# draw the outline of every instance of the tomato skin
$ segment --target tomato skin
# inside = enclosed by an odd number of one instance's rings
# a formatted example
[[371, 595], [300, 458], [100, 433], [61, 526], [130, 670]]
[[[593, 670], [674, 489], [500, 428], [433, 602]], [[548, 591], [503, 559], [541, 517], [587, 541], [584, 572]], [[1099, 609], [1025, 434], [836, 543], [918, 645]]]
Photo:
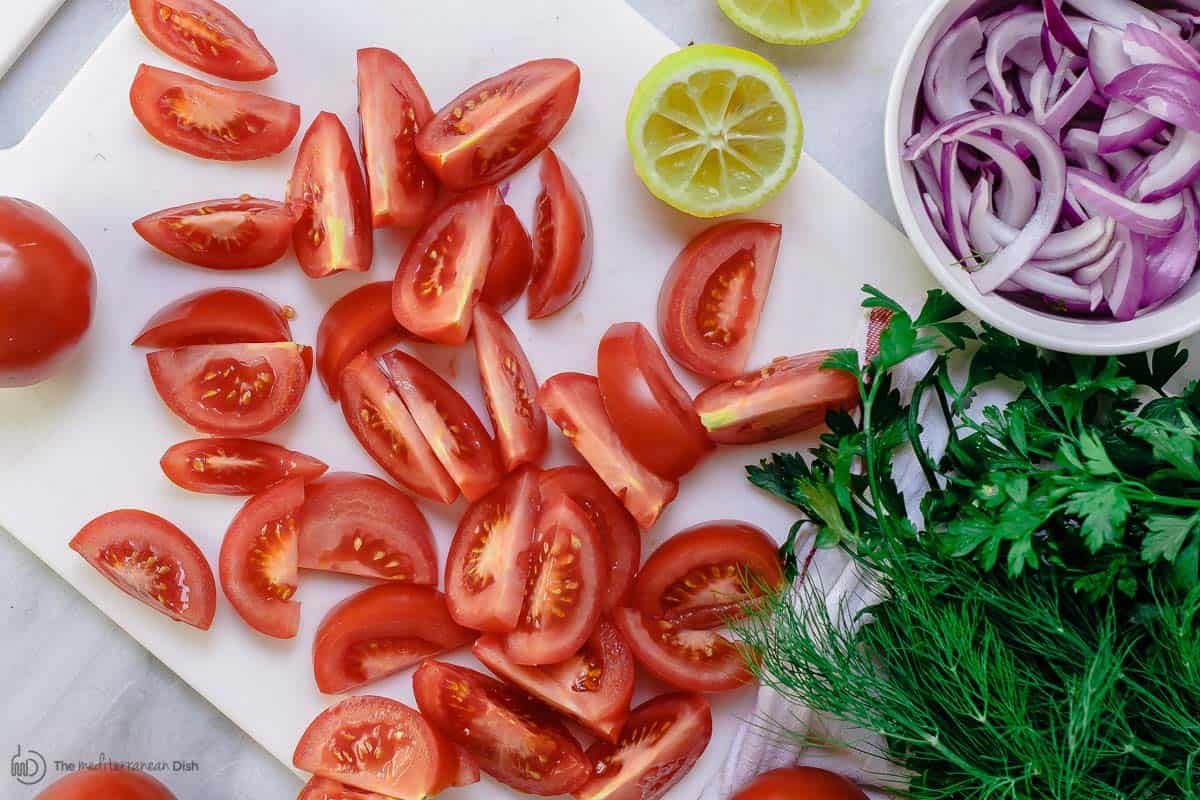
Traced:
[[285, 479], [294, 477], [307, 481], [314, 480], [327, 471], [328, 466], [322, 461], [268, 442], [235, 438], [204, 438], [182, 442], [169, 448], [160, 460], [160, 465], [167, 478], [185, 490], [199, 493], [222, 495], [252, 495], [263, 491]]
[[799, 766], [774, 770], [760, 775], [734, 796], [731, 800], [793, 800], [797, 798], [807, 798], [811, 800], [868, 800], [867, 795], [852, 782], [838, 774], [814, 767]]
[[687, 392], [678, 382], [650, 333], [639, 323], [621, 323], [611, 326], [601, 341], [598, 354], [598, 382], [606, 412], [622, 442], [635, 458], [655, 473], [667, 479], [677, 479], [691, 470], [713, 447]]
[[503, 313], [515, 304], [528, 285], [533, 262], [533, 252], [531, 239], [512, 207], [503, 204], [497, 211], [494, 234], [493, 251], [480, 301]]
[[[299, 106], [256, 93], [217, 86], [183, 74], [142, 64], [130, 89], [131, 106], [135, 115], [150, 135], [167, 146], [200, 158], [224, 161], [247, 161], [277, 155], [289, 146], [299, 129], [300, 119]], [[211, 119], [220, 129], [194, 124], [194, 115]]]
[[215, 613], [216, 589], [213, 573], [203, 553], [188, 536], [173, 524], [161, 517], [140, 510], [124, 509], [104, 514], [88, 523], [71, 539], [70, 546], [107, 579], [125, 593], [174, 620], [206, 631], [210, 628]]
[[259, 81], [276, 74], [278, 70], [274, 59], [248, 26], [228, 8], [214, 0], [132, 0], [131, 5], [134, 20], [150, 42], [171, 57], [208, 74], [234, 81]]
[[716, 693], [734, 690], [754, 681], [754, 675], [745, 664], [751, 652], [713, 631], [683, 629], [665, 620], [650, 618], [634, 609], [623, 608], [613, 611], [613, 622], [631, 649], [638, 663], [653, 676], [676, 689], [705, 693]]
[[664, 480], [644, 467], [625, 449], [604, 410], [597, 381], [594, 377], [577, 373], [561, 373], [545, 381], [538, 394], [538, 403], [548, 416], [571, 442], [596, 473], [627, 508], [643, 531], [650, 530], [664, 509], [678, 494], [678, 482]]
[[0, 197], [0, 309], [0, 388], [24, 387], [38, 383], [54, 374], [77, 350], [91, 323], [95, 304], [96, 276], [86, 249], [56, 218], [38, 206], [16, 198]]
[[445, 106], [422, 128], [416, 139], [417, 151], [447, 188], [457, 191], [499, 181], [514, 173], [542, 152], [564, 126], [572, 113], [579, 93], [580, 73], [578, 66], [566, 59], [542, 59], [528, 62], [475, 84]]
[[340, 374], [357, 355], [388, 334], [402, 332], [391, 312], [391, 281], [380, 281], [363, 285], [343, 296], [328, 309], [318, 329], [316, 344], [317, 371], [323, 385], [334, 400], [338, 399]]
[[371, 204], [372, 221], [375, 228], [416, 226], [424, 222], [438, 198], [438, 182], [432, 172], [416, 153], [415, 140], [418, 130], [432, 118], [433, 110], [419, 82], [406, 63], [393, 52], [379, 47], [358, 50], [359, 110], [362, 128], [361, 145]]
[[572, 718], [601, 738], [615, 743], [628, 715], [635, 682], [635, 662], [623, 638], [611, 623], [602, 619], [588, 641], [578, 653], [560, 663], [537, 667], [519, 665], [508, 657], [501, 637], [486, 634], [477, 639], [471, 651], [482, 663], [503, 679], [563, 714]]
[[676, 693], [657, 696], [634, 709], [621, 733], [618, 743], [597, 742], [587, 752], [594, 766], [589, 781], [571, 795], [576, 800], [659, 800], [694, 767], [710, 741], [712, 733], [712, 718], [709, 703], [700, 694]]
[[307, 485], [305, 502], [298, 519], [300, 568], [330, 571], [386, 580], [436, 586], [439, 574], [432, 533], [423, 514], [410, 498], [388, 483], [371, 475], [337, 471]]
[[161, 783], [145, 773], [113, 767], [84, 770], [68, 774], [59, 779], [38, 794], [34, 800], [95, 800], [100, 797], [106, 800], [176, 800], [175, 796]]
[[548, 148], [542, 159], [540, 174], [543, 188], [537, 200], [534, 239], [534, 253], [527, 314], [529, 319], [539, 319], [553, 315], [574, 301], [582, 291], [591, 272], [594, 250], [594, 238], [591, 214], [583, 192], [571, 171]]
[[475, 307], [473, 324], [477, 364], [504, 471], [509, 472], [524, 464], [539, 464], [544, 454], [548, 443], [548, 431], [545, 414], [536, 402], [538, 381], [524, 352], [512, 331], [499, 313], [484, 302]]
[[326, 694], [342, 693], [411, 667], [430, 657], [469, 645], [475, 636], [474, 632], [459, 626], [452, 620], [447, 610], [444, 596], [434, 588], [394, 583], [374, 586], [344, 600], [330, 611], [316, 631], [313, 647], [314, 676], [319, 690]]
[[154, 314], [133, 342], [134, 347], [172, 348], [196, 345], [281, 342], [290, 341], [292, 337], [287, 310], [265, 296], [252, 291], [236, 288], [217, 288], [189, 294], [169, 304]]
[[210, 200], [165, 209], [146, 216], [132, 223], [135, 231], [150, 245], [174, 259], [199, 267], [216, 270], [248, 270], [270, 266], [285, 256], [290, 246], [294, 222], [292, 212], [282, 203], [243, 195], [237, 198]]
[[775, 267], [783, 229], [776, 224], [750, 220], [739, 220], [719, 224], [706, 230], [689, 243], [674, 262], [660, 290], [658, 312], [660, 338], [666, 350], [678, 364], [700, 376], [717, 380], [733, 380], [744, 370], [753, 342]]
[[590, 770], [590, 764], [576, 740], [553, 713], [511, 688], [477, 671], [431, 659], [424, 662], [414, 674], [413, 686], [418, 706], [435, 727], [473, 756], [483, 771], [514, 789], [538, 796], [554, 796], [569, 792], [583, 784]]
[[297, 800], [394, 800], [378, 793], [362, 791], [325, 778], [313, 777], [302, 788]]

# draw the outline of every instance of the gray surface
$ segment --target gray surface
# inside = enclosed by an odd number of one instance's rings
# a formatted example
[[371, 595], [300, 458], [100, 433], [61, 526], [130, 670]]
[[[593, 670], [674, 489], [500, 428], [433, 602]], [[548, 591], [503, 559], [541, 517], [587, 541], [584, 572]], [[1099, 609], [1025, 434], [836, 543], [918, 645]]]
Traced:
[[[182, 800], [267, 799], [293, 797], [299, 784], [295, 778], [5, 533], [0, 534], [0, 682], [7, 689], [0, 711], [0, 757], [36, 750], [46, 758], [53, 778], [56, 761], [138, 760], [168, 762], [165, 780]], [[882, 117], [889, 75], [904, 38], [925, 5], [919, 0], [876, 1], [857, 30], [843, 41], [806, 49], [766, 46], [729, 24], [712, 0], [630, 0], [631, 4], [677, 42], [721, 42], [754, 49], [776, 63], [795, 86], [806, 121], [806, 150], [889, 220], [895, 221], [882, 164]], [[0, 149], [19, 142], [125, 11], [126, 0], [69, 0], [0, 85]], [[0, 797], [24, 800], [36, 792], [19, 784], [0, 765]], [[173, 771], [175, 761], [198, 763], [194, 771]]]

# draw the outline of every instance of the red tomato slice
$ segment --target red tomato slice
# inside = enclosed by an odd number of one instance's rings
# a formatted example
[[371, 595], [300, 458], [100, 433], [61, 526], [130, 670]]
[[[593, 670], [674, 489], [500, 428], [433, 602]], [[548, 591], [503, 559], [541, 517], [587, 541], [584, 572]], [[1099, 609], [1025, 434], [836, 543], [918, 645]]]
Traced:
[[70, 546], [107, 579], [125, 593], [173, 619], [207, 631], [215, 614], [216, 591], [213, 573], [204, 555], [191, 539], [172, 523], [158, 516], [137, 510], [118, 510], [103, 515], [86, 524], [70, 542]]
[[295, 637], [299, 627], [300, 604], [291, 600], [298, 586], [297, 517], [305, 497], [304, 481], [298, 479], [290, 479], [249, 499], [232, 521], [221, 544], [219, 572], [223, 590], [230, 603], [247, 624], [267, 636], [285, 639]]
[[343, 271], [366, 272], [372, 265], [374, 244], [367, 189], [350, 137], [340, 119], [332, 113], [322, 112], [315, 119], [304, 136], [287, 190], [287, 203], [296, 221], [292, 235], [293, 246], [302, 269], [310, 278], [320, 278]]
[[296, 767], [321, 777], [399, 800], [421, 800], [457, 783], [461, 756], [453, 744], [413, 709], [389, 698], [369, 696], [347, 698], [320, 714], [307, 728], [297, 745], [293, 758]]
[[282, 203], [243, 195], [238, 198], [205, 201], [171, 208], [151, 214], [134, 222], [133, 227], [146, 242], [167, 255], [189, 264], [215, 270], [243, 270], [261, 268], [275, 263], [285, 255], [290, 247], [294, 221], [291, 211]]
[[539, 464], [547, 447], [548, 435], [545, 415], [536, 402], [538, 383], [528, 359], [512, 331], [498, 312], [482, 302], [476, 308], [474, 314], [475, 347], [478, 369], [504, 470], [511, 471], [521, 464]]
[[170, 147], [201, 158], [225, 161], [243, 161], [264, 158], [280, 153], [289, 146], [299, 129], [300, 117], [299, 106], [260, 94], [213, 85], [183, 74], [142, 64], [130, 89], [132, 111], [151, 136]]
[[675, 260], [661, 288], [658, 307], [659, 333], [667, 351], [677, 363], [698, 375], [718, 380], [733, 379], [744, 370], [754, 339], [777, 259], [782, 233], [780, 225], [750, 220], [741, 220], [718, 224], [693, 239]]
[[503, 205], [497, 210], [492, 257], [480, 300], [502, 313], [514, 305], [528, 284], [533, 262], [533, 252], [531, 239], [511, 206]]
[[449, 615], [443, 595], [434, 588], [401, 584], [382, 584], [354, 595], [335, 606], [324, 619], [316, 632], [313, 649], [314, 674], [318, 688], [325, 693], [341, 693], [399, 672], [440, 653], [466, 646], [474, 639], [475, 633], [457, 625]]
[[594, 247], [593, 227], [589, 208], [582, 191], [573, 175], [550, 149], [543, 155], [540, 173], [543, 189], [537, 200], [534, 236], [534, 252], [527, 313], [528, 319], [539, 319], [555, 314], [575, 300], [582, 291], [591, 271]]
[[701, 695], [687, 693], [660, 695], [633, 710], [616, 745], [598, 742], [589, 749], [588, 756], [594, 765], [593, 774], [586, 784], [571, 795], [577, 800], [659, 800], [692, 769], [708, 745], [712, 732], [711, 707]]
[[416, 141], [417, 151], [448, 188], [457, 191], [498, 181], [514, 173], [544, 150], [566, 123], [573, 110], [579, 93], [580, 71], [574, 63], [563, 59], [544, 59], [527, 62], [472, 86], [438, 112], [428, 124], [423, 125]]
[[316, 348], [317, 372], [324, 386], [334, 400], [338, 399], [339, 379], [342, 371], [357, 355], [388, 334], [403, 333], [392, 314], [391, 301], [392, 286], [390, 281], [381, 281], [364, 285], [348, 293], [332, 305], [323, 318], [317, 333]]
[[550, 712], [524, 695], [477, 671], [428, 659], [415, 671], [413, 683], [417, 704], [432, 724], [473, 756], [484, 772], [519, 791], [540, 796], [554, 796], [572, 791], [587, 779], [590, 765], [580, 746], [563, 724]]
[[158, 392], [168, 407], [179, 417], [200, 432], [228, 436], [245, 436], [263, 434], [276, 428], [289, 418], [300, 404], [311, 374], [312, 348], [289, 343], [202, 345], [157, 351], [146, 355], [151, 375]]
[[421, 511], [409, 497], [384, 481], [369, 475], [340, 472], [328, 475], [308, 485], [304, 507], [299, 516], [299, 566], [304, 569], [330, 571], [381, 579], [436, 586], [439, 574], [432, 533]]
[[232, 11], [214, 0], [132, 0], [131, 5], [134, 20], [147, 38], [157, 47], [172, 58], [208, 74], [234, 81], [260, 81], [278, 72], [274, 59], [249, 27]]
[[419, 129], [433, 117], [433, 111], [421, 86], [406, 63], [393, 52], [380, 48], [358, 50], [358, 82], [362, 153], [370, 194], [372, 219], [375, 228], [416, 226], [424, 222], [437, 200], [438, 183], [431, 170], [417, 155], [414, 141]]
[[536, 470], [525, 468], [513, 474], [487, 496], [470, 506], [462, 517], [446, 558], [445, 585], [450, 613], [459, 624], [481, 631], [503, 633], [513, 630], [520, 620], [528, 578], [534, 531], [540, 503]]
[[143, 773], [116, 767], [107, 767], [82, 770], [68, 774], [56, 781], [37, 795], [35, 800], [96, 800], [101, 797], [107, 800], [176, 800], [174, 795], [159, 781]]
[[710, 387], [696, 398], [696, 409], [711, 441], [723, 444], [748, 444], [769, 441], [810, 429], [824, 423], [827, 413], [834, 410], [851, 411], [859, 406], [860, 394], [855, 376], [844, 371], [821, 368], [832, 351], [821, 351], [789, 358], [778, 358], [762, 369], [745, 374], [734, 380]]
[[259, 293], [237, 288], [220, 288], [197, 292], [183, 297], [160, 310], [149, 320], [133, 343], [137, 347], [173, 348], [193, 345], [280, 342], [291, 340], [290, 315], [294, 317], [294, 311], [286, 309]]
[[484, 635], [475, 642], [472, 651], [481, 662], [503, 679], [578, 722], [607, 741], [615, 742], [628, 714], [635, 683], [635, 662], [627, 646], [614, 626], [602, 619], [589, 640], [579, 652], [559, 663], [540, 667], [518, 665], [507, 656], [502, 638], [492, 635]]
[[777, 545], [764, 531], [744, 522], [721, 520], [697, 525], [680, 532], [663, 543], [644, 564], [635, 585], [633, 605], [652, 619], [661, 618], [686, 628], [713, 628], [740, 618], [761, 599], [765, 587], [780, 588], [784, 581]]
[[587, 513], [603, 544], [607, 559], [607, 587], [602, 597], [601, 606], [604, 611], [623, 605], [632, 587], [641, 559], [641, 537], [636, 521], [594, 472], [584, 466], [565, 466], [541, 472], [539, 484], [543, 504], [549, 504], [562, 495], [570, 497]]
[[730, 691], [753, 681], [754, 676], [747, 666], [748, 650], [711, 630], [694, 630], [682, 628], [663, 619], [653, 619], [634, 609], [623, 608], [614, 610], [613, 622], [632, 650], [637, 661], [653, 676], [677, 689], [707, 693]]
[[562, 373], [548, 379], [539, 391], [537, 402], [614, 494], [627, 508], [643, 531], [649, 531], [663, 510], [677, 496], [678, 484], [661, 478], [648, 470], [625, 449], [604, 410], [596, 378], [578, 373]]
[[470, 331], [473, 309], [482, 291], [492, 259], [496, 213], [502, 202], [498, 190], [493, 186], [487, 186], [457, 197], [437, 212], [412, 239], [395, 274], [392, 300], [394, 317], [404, 328], [421, 337], [439, 343], [457, 345], [466, 341]]
[[869, 800], [867, 795], [853, 783], [841, 775], [816, 767], [799, 766], [774, 770], [760, 775], [735, 796], [731, 800], [793, 800], [797, 798], [811, 798], [815, 800]]
[[297, 800], [396, 800], [374, 792], [362, 791], [328, 779], [313, 776], [302, 788]]
[[223, 495], [250, 495], [259, 493], [287, 478], [299, 478], [306, 482], [314, 480], [327, 471], [327, 464], [317, 459], [267, 442], [236, 438], [204, 438], [179, 443], [168, 449], [159, 462], [163, 472], [176, 485], [193, 492]]
[[622, 442], [637, 460], [662, 477], [675, 480], [690, 471], [713, 447], [693, 405], [691, 397], [678, 382], [650, 333], [639, 323], [627, 322], [611, 326], [600, 343], [598, 357], [598, 382], [606, 412]]
[[401, 350], [394, 350], [382, 356], [382, 365], [427, 442], [468, 501], [475, 501], [493, 489], [504, 476], [496, 447], [483, 424], [472, 408], [453, 387], [421, 362]]
[[452, 503], [459, 494], [457, 486], [438, 460], [406, 407], [370, 354], [362, 352], [342, 371], [340, 382], [341, 407], [348, 425], [364, 449], [393, 479], [417, 494], [442, 503]]

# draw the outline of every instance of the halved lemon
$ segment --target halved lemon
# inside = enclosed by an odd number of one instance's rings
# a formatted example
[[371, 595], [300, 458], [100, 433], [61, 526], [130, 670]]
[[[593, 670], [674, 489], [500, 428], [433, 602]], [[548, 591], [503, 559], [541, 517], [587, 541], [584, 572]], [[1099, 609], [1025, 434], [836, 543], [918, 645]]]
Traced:
[[779, 71], [762, 57], [747, 51], [721, 45], [694, 45], [666, 57], [651, 69], [636, 87], [626, 120], [626, 133], [637, 173], [654, 195], [676, 208], [698, 217], [713, 217], [753, 210], [781, 189], [796, 170], [802, 149], [803, 123], [795, 95]]
[[807, 45], [823, 43], [843, 37], [857, 25], [867, 8], [868, 0], [718, 0], [719, 7], [738, 26], [757, 37], [771, 43], [793, 45]]

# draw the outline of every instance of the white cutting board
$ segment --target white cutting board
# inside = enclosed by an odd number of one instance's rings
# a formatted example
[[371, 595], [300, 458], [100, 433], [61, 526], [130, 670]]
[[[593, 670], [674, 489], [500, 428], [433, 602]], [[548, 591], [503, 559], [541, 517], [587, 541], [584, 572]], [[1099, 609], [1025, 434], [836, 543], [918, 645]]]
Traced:
[[[305, 724], [333, 700], [315, 691], [309, 657], [313, 632], [328, 608], [364, 583], [327, 575], [301, 576], [302, 628], [294, 642], [268, 641], [245, 626], [222, 597], [213, 629], [205, 634], [171, 622], [119, 593], [66, 546], [86, 520], [113, 508], [133, 506], [163, 514], [191, 534], [215, 564], [223, 531], [240, 500], [187, 494], [164, 479], [156, 463], [167, 446], [193, 435], [159, 402], [146, 372], [143, 353], [127, 346], [149, 315], [171, 299], [205, 287], [236, 285], [258, 290], [297, 308], [296, 339], [312, 344], [323, 310], [359, 282], [390, 278], [406, 237], [392, 232], [378, 234], [376, 267], [369, 276], [339, 276], [316, 283], [303, 277], [292, 258], [264, 271], [226, 275], [189, 268], [154, 253], [134, 234], [129, 223], [144, 213], [185, 202], [249, 193], [280, 198], [296, 150], [266, 161], [240, 165], [203, 162], [164, 148], [145, 134], [128, 109], [127, 87], [140, 61], [182, 69], [152, 48], [127, 19], [113, 33], [21, 146], [0, 154], [0, 193], [23, 197], [51, 209], [88, 245], [99, 274], [99, 311], [82, 356], [66, 373], [36, 388], [0, 392], [0, 523], [285, 764]], [[302, 105], [305, 125], [322, 108], [335, 111], [356, 131], [355, 49], [386, 46], [404, 55], [438, 107], [476, 80], [533, 57], [566, 56], [580, 63], [584, 79], [578, 108], [554, 147], [575, 172], [590, 201], [596, 232], [595, 270], [580, 300], [557, 317], [530, 325], [516, 308], [508, 317], [542, 379], [562, 370], [595, 371], [595, 347], [609, 323], [633, 319], [653, 325], [658, 286], [675, 255], [706, 224], [670, 210], [651, 197], [633, 174], [623, 138], [624, 112], [636, 81], [675, 45], [619, 0], [528, 0], [517, 2], [358, 0], [349, 14], [341, 0], [306, 0], [303, 13], [289, 0], [233, 3], [277, 57], [281, 73], [260, 88]], [[752, 361], [851, 343], [858, 324], [858, 286], [868, 280], [904, 297], [915, 297], [929, 280], [904, 238], [815, 163], [806, 158], [788, 188], [757, 214], [784, 225], [782, 253]], [[680, 496], [645, 540], [645, 554], [682, 527], [712, 519], [739, 516], [783, 537], [796, 516], [790, 508], [749, 487], [741, 467], [773, 451], [765, 447], [724, 449], [685, 479]], [[314, 380], [298, 414], [270, 439], [325, 459], [334, 469], [378, 472], [345, 427], [339, 412]], [[738, 720], [753, 707], [753, 688], [714, 698], [716, 734], [701, 763], [668, 797], [695, 800], [719, 765]], [[478, 410], [482, 408], [470, 347], [456, 351], [429, 346], [420, 353], [457, 383]], [[463, 506], [448, 509], [425, 504], [443, 556]], [[510, 199], [528, 225], [536, 189], [535, 169], [515, 178]], [[494, 798], [513, 794], [486, 778], [479, 785], [447, 793], [456, 798]], [[413, 702], [407, 673], [369, 689]], [[550, 464], [574, 458], [554, 431]], [[792, 450], [811, 441], [799, 437], [774, 446]], [[639, 697], [662, 689], [646, 683]]]
[[57, 9], [63, 5], [64, 0], [9, 0], [4, 9], [5, 19], [0, 28], [0, 78], [3, 76], [46, 24]]

